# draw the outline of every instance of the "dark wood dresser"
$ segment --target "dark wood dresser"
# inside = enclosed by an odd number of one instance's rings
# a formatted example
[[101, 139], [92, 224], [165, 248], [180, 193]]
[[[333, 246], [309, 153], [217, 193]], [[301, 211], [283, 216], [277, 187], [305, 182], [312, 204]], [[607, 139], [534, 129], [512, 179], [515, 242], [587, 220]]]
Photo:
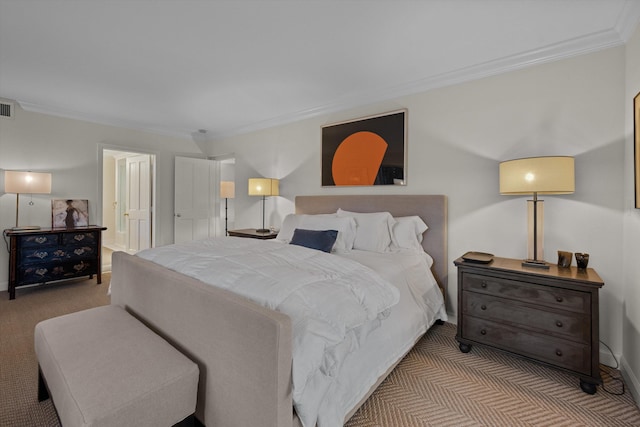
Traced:
[[4, 230], [4, 237], [9, 239], [9, 298], [14, 300], [16, 287], [34, 284], [41, 284], [61, 280], [85, 276], [97, 275], [97, 283], [101, 284], [101, 233], [107, 227], [95, 226], [90, 226], [71, 229], [62, 228], [44, 229], [23, 231], [13, 230]]
[[521, 266], [522, 260], [495, 257], [491, 262], [487, 264], [465, 261], [461, 257], [453, 262], [458, 267], [458, 321], [456, 338], [462, 352], [469, 352], [474, 344], [489, 346], [501, 350], [572, 373], [579, 377], [582, 390], [590, 394], [596, 393], [597, 385], [602, 382], [599, 369], [599, 312], [598, 291], [605, 284], [593, 269], [561, 268], [553, 265], [547, 270]]

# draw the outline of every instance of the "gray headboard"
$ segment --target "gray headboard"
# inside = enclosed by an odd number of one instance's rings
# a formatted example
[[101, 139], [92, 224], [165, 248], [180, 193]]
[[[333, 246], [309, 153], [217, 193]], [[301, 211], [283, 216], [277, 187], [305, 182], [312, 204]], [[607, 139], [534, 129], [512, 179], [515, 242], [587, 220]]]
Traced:
[[415, 215], [420, 216], [429, 227], [425, 233], [422, 244], [426, 251], [434, 260], [432, 271], [442, 289], [446, 292], [448, 279], [447, 240], [447, 198], [443, 195], [338, 195], [334, 196], [297, 196], [295, 200], [296, 214], [305, 214], [334, 213], [339, 208], [356, 212], [389, 212], [395, 217]]

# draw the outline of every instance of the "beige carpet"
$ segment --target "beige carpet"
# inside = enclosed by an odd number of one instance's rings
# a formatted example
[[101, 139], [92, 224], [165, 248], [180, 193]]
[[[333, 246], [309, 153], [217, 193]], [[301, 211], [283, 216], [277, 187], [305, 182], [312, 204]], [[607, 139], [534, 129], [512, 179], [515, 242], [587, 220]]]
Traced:
[[[476, 346], [467, 355], [460, 352], [455, 341], [455, 325], [446, 324], [433, 327], [346, 425], [349, 427], [478, 426], [640, 426], [640, 412], [628, 391], [622, 396], [611, 395], [599, 387], [596, 395], [587, 395], [580, 390], [577, 378], [561, 372]], [[16, 300], [8, 301], [8, 292], [0, 292], [0, 427], [53, 426], [59, 426], [51, 401], [37, 402], [37, 365], [33, 349], [33, 328], [38, 321], [59, 315], [109, 303], [106, 292], [111, 275], [103, 274], [103, 285], [96, 285], [94, 280], [78, 281], [44, 287], [18, 290]], [[622, 392], [621, 384], [612, 380], [605, 374], [605, 387], [613, 392]], [[610, 374], [619, 378], [619, 372], [606, 368]]]

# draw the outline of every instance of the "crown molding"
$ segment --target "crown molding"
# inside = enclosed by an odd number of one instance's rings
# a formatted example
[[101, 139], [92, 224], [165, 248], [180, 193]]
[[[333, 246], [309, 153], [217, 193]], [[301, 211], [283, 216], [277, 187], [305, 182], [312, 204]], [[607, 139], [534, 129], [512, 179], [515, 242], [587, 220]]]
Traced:
[[[342, 97], [326, 104], [312, 107], [236, 128], [224, 129], [218, 132], [213, 131], [207, 134], [209, 141], [217, 140], [270, 128], [375, 103], [421, 93], [440, 88], [522, 69], [533, 66], [569, 58], [623, 45], [632, 34], [640, 19], [640, 3], [628, 1], [615, 29], [596, 32], [585, 36], [546, 46], [542, 48], [493, 60], [407, 83]], [[22, 108], [29, 111], [152, 133], [185, 139], [192, 140], [192, 130], [179, 130], [158, 126], [148, 126], [133, 122], [95, 116], [17, 100]]]
[[97, 124], [156, 134], [169, 137], [174, 137], [183, 139], [192, 140], [191, 131], [183, 130], [177, 130], [163, 127], [147, 126], [136, 122], [92, 115], [71, 110], [34, 103], [17, 99], [15, 101], [19, 104], [21, 108], [27, 111], [60, 117], [70, 119], [84, 121]]

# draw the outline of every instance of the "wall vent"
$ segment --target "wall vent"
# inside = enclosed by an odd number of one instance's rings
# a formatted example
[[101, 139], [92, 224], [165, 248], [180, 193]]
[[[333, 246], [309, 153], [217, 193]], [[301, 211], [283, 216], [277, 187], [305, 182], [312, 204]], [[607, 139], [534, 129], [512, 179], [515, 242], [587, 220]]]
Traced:
[[1, 102], [0, 100], [0, 117], [3, 118], [13, 118], [14, 112], [14, 105], [13, 103], [2, 100]]

